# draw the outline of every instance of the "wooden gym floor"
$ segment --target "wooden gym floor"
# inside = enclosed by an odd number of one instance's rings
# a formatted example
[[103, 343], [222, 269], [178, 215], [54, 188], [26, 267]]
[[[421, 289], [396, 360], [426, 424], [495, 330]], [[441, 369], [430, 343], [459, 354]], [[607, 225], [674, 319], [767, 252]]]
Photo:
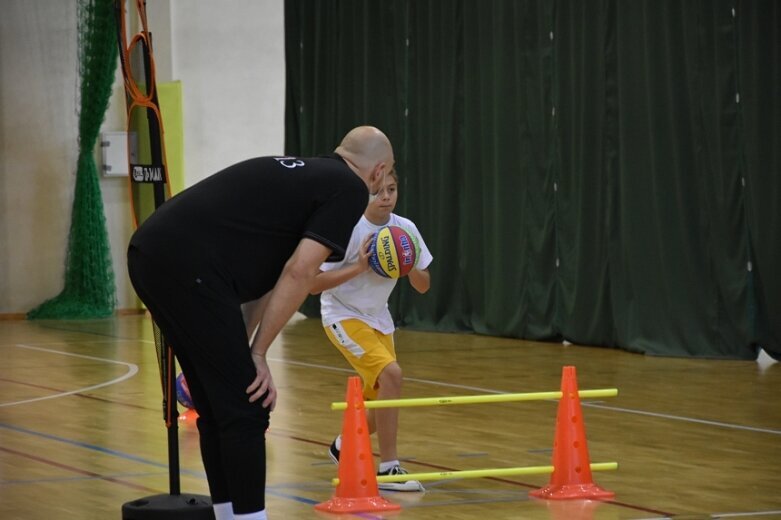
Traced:
[[[422, 397], [548, 391], [559, 390], [562, 365], [576, 365], [580, 389], [618, 387], [619, 397], [582, 401], [591, 462], [619, 461], [618, 471], [594, 472], [595, 483], [617, 494], [613, 501], [538, 501], [526, 493], [549, 482], [546, 475], [427, 482], [425, 493], [382, 493], [403, 508], [393, 519], [624, 519], [781, 518], [781, 364], [762, 357], [759, 362], [653, 358], [610, 349], [559, 345], [489, 337], [401, 331], [397, 332], [397, 346], [405, 377], [405, 397]], [[168, 492], [167, 445], [160, 404], [160, 380], [149, 320], [141, 315], [94, 321], [0, 321], [0, 518], [4, 520], [95, 519], [121, 518], [121, 504], [146, 496]], [[296, 317], [269, 352], [280, 397], [267, 439], [268, 461], [267, 507], [271, 519], [346, 518], [379, 519], [379, 513], [335, 516], [315, 512], [312, 506], [333, 496], [329, 480], [337, 475], [325, 452], [341, 425], [341, 412], [330, 412], [329, 403], [344, 400], [347, 377], [351, 374], [342, 358], [326, 339], [318, 321]], [[402, 409], [398, 451], [411, 472], [549, 465], [556, 421], [556, 401], [530, 402]], [[182, 492], [208, 494], [198, 450], [198, 435], [191, 417], [179, 420]]]

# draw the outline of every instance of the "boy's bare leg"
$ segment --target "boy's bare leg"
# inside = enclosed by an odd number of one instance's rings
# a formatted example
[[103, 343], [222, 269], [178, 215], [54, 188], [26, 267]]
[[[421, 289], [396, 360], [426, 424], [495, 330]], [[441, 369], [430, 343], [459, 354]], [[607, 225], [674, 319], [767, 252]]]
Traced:
[[[397, 460], [397, 436], [399, 412], [398, 408], [369, 409], [366, 420], [369, 424], [370, 434], [376, 428], [380, 453], [381, 462]], [[403, 377], [401, 368], [396, 361], [385, 367], [379, 377], [378, 400], [389, 399], [399, 399], [401, 395]]]

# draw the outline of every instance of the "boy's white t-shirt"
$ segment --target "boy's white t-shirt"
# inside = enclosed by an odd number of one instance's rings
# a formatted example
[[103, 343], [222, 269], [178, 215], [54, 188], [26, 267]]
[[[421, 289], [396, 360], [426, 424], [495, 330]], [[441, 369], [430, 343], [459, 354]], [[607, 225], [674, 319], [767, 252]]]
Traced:
[[[327, 327], [345, 319], [358, 319], [384, 334], [389, 334], [396, 330], [387, 303], [398, 279], [386, 278], [379, 275], [371, 269], [321, 294], [321, 313], [323, 325]], [[363, 215], [354, 228], [343, 260], [339, 262], [326, 262], [321, 265], [320, 271], [334, 270], [357, 262], [360, 247], [365, 238], [388, 224], [404, 228], [418, 240], [419, 254], [416, 268], [423, 270], [429, 266], [433, 258], [417, 228], [411, 220], [392, 213], [388, 222], [382, 225], [374, 225]]]

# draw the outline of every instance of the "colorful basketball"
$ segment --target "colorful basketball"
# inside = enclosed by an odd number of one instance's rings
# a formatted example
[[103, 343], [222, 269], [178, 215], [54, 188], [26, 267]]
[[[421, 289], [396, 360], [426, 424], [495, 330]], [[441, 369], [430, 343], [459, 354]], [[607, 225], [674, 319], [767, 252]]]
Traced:
[[190, 394], [188, 385], [183, 373], [180, 373], [176, 380], [176, 393], [177, 401], [183, 406], [189, 409], [193, 409], [195, 408]]
[[375, 273], [386, 278], [398, 278], [406, 276], [416, 265], [418, 254], [418, 246], [413, 236], [404, 229], [397, 226], [385, 226], [376, 233], [371, 243], [370, 248], [369, 264]]

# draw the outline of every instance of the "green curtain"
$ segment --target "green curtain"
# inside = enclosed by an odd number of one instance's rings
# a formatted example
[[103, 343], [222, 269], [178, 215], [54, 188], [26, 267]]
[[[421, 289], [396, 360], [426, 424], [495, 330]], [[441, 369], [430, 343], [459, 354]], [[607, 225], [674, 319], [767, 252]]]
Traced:
[[[348, 129], [359, 124], [374, 124], [386, 131], [394, 144], [402, 184], [397, 212], [416, 221], [434, 255], [431, 292], [420, 297], [403, 281], [391, 299], [392, 311], [401, 325], [431, 330], [459, 331], [614, 347], [657, 355], [754, 359], [760, 345], [773, 355], [781, 355], [781, 277], [773, 266], [781, 260], [779, 200], [779, 111], [777, 99], [781, 18], [775, 1], [594, 1], [492, 0], [363, 2], [286, 0], [287, 90], [286, 153], [305, 155], [329, 152]], [[317, 301], [312, 298], [301, 310], [316, 316]]]
[[781, 359], [781, 275], [778, 266], [781, 261], [781, 211], [778, 206], [781, 199], [781, 102], [778, 92], [781, 81], [781, 4], [773, 0], [739, 2], [737, 29], [736, 65], [740, 96], [738, 126], [741, 135], [739, 159], [745, 180], [746, 204], [746, 228], [744, 232], [749, 242], [751, 265], [749, 272], [749, 321], [758, 343], [777, 359]]
[[64, 288], [60, 294], [44, 302], [29, 312], [27, 317], [31, 319], [71, 319], [108, 317], [113, 313], [116, 301], [113, 268], [97, 167], [94, 158], [94, 149], [109, 100], [117, 64], [117, 52], [113, 5], [113, 0], [80, 0], [78, 12], [80, 78], [79, 151], [66, 262]]

